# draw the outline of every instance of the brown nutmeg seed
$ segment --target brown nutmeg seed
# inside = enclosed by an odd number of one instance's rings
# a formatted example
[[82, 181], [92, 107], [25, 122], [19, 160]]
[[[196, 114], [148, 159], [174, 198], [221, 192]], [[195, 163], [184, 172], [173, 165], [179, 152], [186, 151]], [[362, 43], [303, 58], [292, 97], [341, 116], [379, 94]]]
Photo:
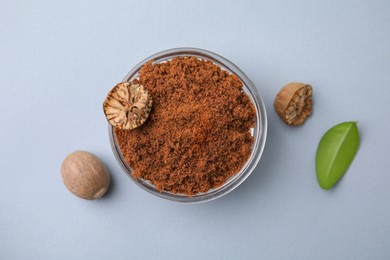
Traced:
[[284, 122], [289, 125], [297, 126], [302, 125], [306, 118], [311, 115], [312, 111], [312, 87], [307, 84], [294, 82], [286, 85], [280, 90], [275, 99], [274, 106], [275, 111]]
[[124, 130], [130, 130], [141, 126], [147, 119], [150, 113], [153, 102], [151, 95], [148, 90], [141, 85], [128, 82], [124, 82], [116, 85], [109, 93], [103, 104], [103, 109], [107, 120], [113, 127]]
[[110, 183], [110, 176], [102, 161], [97, 157], [91, 153], [84, 151], [77, 151], [68, 155], [64, 160], [61, 167], [61, 171], [64, 184], [72, 193], [81, 198], [90, 200], [102, 197], [106, 192]]

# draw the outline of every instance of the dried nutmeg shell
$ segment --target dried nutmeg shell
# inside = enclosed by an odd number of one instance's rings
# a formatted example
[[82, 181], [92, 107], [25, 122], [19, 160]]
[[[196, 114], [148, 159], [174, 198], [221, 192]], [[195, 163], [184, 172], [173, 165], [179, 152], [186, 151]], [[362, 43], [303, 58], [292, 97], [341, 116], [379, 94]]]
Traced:
[[103, 104], [103, 109], [109, 123], [116, 128], [126, 130], [133, 129], [142, 125], [147, 119], [150, 113], [153, 101], [149, 92], [141, 85], [128, 82], [124, 82], [116, 85], [109, 93]]
[[296, 126], [302, 125], [306, 118], [311, 115], [312, 111], [312, 88], [309, 84], [293, 82], [286, 85], [280, 90], [275, 99], [274, 106], [275, 111], [284, 122], [289, 125]]
[[110, 184], [110, 176], [102, 161], [97, 157], [91, 153], [84, 151], [77, 151], [68, 155], [64, 160], [61, 166], [61, 171], [64, 184], [72, 193], [81, 198], [90, 200], [99, 198], [105, 194]]

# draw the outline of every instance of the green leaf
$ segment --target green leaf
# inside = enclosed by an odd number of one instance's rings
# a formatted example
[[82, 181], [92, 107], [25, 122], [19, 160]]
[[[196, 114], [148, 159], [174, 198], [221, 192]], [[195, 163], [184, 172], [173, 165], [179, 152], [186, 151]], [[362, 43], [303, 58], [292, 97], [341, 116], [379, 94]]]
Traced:
[[352, 162], [359, 148], [359, 134], [357, 126], [357, 122], [347, 122], [336, 125], [327, 131], [322, 138], [317, 149], [316, 160], [316, 172], [319, 185], [324, 189], [329, 189], [335, 185], [342, 177]]

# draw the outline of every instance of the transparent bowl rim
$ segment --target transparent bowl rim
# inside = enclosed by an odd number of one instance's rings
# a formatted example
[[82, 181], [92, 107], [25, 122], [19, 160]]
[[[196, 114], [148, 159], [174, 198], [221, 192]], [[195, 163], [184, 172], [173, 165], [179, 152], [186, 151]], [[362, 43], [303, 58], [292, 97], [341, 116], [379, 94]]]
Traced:
[[243, 89], [247, 93], [254, 105], [256, 110], [256, 125], [253, 131], [254, 142], [251, 155], [246, 164], [242, 167], [240, 171], [230, 178], [226, 183], [219, 187], [211, 190], [205, 193], [200, 193], [190, 197], [182, 194], [175, 194], [164, 191], [160, 192], [151, 185], [148, 181], [134, 179], [131, 175], [132, 171], [131, 167], [127, 164], [122, 154], [116, 139], [114, 128], [109, 124], [108, 129], [110, 142], [113, 153], [122, 169], [130, 179], [140, 187], [150, 193], [158, 197], [177, 202], [184, 203], [198, 203], [210, 201], [221, 197], [229, 193], [239, 186], [252, 172], [258, 163], [261, 157], [265, 147], [267, 132], [267, 115], [265, 105], [262, 98], [252, 81], [235, 65], [224, 57], [209, 51], [197, 48], [185, 47], [165, 50], [152, 55], [137, 64], [125, 77], [122, 82], [129, 81], [137, 77], [140, 69], [148, 61], [160, 62], [180, 56], [194, 56], [200, 58], [209, 60], [226, 70], [237, 75], [244, 85]]

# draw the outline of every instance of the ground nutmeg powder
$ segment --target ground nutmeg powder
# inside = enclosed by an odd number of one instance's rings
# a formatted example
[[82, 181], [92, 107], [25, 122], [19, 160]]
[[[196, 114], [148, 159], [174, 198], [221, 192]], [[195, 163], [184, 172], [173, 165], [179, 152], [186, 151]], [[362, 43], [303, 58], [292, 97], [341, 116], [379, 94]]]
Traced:
[[231, 74], [212, 62], [194, 57], [177, 57], [169, 61], [155, 64], [148, 62], [141, 68], [139, 76], [134, 82], [140, 83], [151, 93], [153, 100], [153, 107], [148, 119], [143, 125], [130, 131], [115, 129], [117, 140], [122, 153], [126, 161], [134, 171], [131, 176], [149, 181], [160, 191], [184, 194], [189, 196], [215, 188], [224, 184], [228, 178], [237, 173], [250, 157], [253, 140], [250, 129], [254, 127], [256, 114], [254, 106], [250, 99], [242, 90], [242, 84], [236, 75]]

